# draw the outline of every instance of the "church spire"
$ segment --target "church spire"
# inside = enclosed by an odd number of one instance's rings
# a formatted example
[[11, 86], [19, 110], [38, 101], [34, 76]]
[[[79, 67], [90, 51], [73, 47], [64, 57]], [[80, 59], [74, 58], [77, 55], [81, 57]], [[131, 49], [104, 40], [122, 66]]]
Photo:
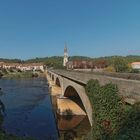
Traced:
[[64, 54], [65, 53], [67, 53], [67, 43], [65, 42]]
[[65, 42], [64, 54], [63, 63], [64, 68], [65, 67], [68, 61], [68, 55], [67, 44]]

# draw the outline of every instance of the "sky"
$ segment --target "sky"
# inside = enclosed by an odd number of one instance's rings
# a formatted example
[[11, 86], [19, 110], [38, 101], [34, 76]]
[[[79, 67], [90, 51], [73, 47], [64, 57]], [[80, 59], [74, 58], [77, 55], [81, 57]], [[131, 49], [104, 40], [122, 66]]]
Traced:
[[106, 56], [115, 55], [140, 55], [140, 0], [0, 0], [0, 58], [11, 58], [28, 59], [38, 57], [63, 56], [64, 47], [67, 42], [68, 51], [70, 56], [76, 55], [94, 57]]

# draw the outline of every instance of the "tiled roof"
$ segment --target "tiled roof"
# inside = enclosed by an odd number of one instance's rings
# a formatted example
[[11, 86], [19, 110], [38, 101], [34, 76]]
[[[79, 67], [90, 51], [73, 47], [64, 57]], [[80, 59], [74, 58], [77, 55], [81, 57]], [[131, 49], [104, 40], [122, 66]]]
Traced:
[[131, 64], [140, 64], [140, 62], [134, 62]]

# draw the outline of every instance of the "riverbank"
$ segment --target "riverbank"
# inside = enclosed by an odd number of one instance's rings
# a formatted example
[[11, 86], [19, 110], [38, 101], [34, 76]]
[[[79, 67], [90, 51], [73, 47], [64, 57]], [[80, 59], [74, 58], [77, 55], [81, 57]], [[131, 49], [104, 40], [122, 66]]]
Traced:
[[44, 76], [45, 78], [45, 75], [43, 73], [39, 72], [34, 72], [36, 73], [32, 72], [28, 71], [30, 72], [9, 72], [3, 75], [1, 78], [8, 78], [12, 79], [17, 78], [15, 79], [20, 78], [28, 78], [39, 77], [42, 76], [40, 77]]

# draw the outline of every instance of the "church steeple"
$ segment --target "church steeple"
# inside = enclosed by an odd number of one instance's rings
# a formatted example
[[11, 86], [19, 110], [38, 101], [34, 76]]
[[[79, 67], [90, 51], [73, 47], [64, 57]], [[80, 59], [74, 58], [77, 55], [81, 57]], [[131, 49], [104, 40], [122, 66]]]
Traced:
[[65, 42], [64, 54], [63, 63], [64, 68], [65, 67], [68, 61], [68, 55], [67, 44]]
[[65, 44], [64, 53], [67, 53], [67, 45], [65, 41]]

